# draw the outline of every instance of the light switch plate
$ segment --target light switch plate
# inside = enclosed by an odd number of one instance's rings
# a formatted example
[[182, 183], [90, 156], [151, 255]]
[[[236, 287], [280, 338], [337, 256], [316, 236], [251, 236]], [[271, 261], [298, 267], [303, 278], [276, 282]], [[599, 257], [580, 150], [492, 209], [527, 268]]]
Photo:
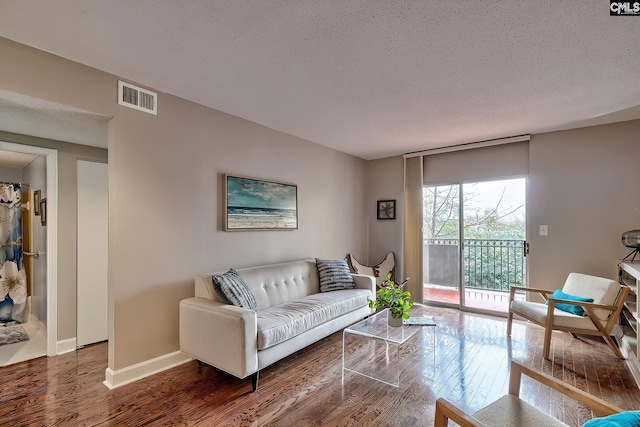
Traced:
[[548, 236], [548, 225], [540, 225], [539, 228], [539, 235], [542, 236]]

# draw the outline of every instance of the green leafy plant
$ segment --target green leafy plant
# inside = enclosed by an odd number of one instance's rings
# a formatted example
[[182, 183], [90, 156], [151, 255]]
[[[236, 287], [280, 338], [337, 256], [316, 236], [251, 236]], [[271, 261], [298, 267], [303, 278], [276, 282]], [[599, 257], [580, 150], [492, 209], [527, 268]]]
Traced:
[[403, 291], [404, 284], [396, 285], [391, 278], [391, 274], [388, 274], [382, 284], [381, 288], [376, 291], [377, 298], [375, 301], [368, 297], [367, 300], [370, 308], [380, 309], [389, 308], [393, 318], [398, 319], [409, 319], [409, 311], [414, 304], [409, 291]]

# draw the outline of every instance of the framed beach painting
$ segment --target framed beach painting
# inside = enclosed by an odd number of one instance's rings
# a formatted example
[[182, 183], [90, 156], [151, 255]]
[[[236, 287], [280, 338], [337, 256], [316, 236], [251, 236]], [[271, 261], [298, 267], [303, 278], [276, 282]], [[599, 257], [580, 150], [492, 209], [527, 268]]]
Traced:
[[298, 228], [297, 207], [297, 186], [292, 184], [224, 174], [225, 202], [225, 231], [254, 230], [294, 230]]

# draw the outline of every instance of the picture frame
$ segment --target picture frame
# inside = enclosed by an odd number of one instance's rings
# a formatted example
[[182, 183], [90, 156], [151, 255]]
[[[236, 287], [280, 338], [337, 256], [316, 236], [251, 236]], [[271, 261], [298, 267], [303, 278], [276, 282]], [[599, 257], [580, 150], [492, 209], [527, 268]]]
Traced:
[[40, 207], [41, 225], [46, 227], [47, 223], [47, 199], [45, 198], [40, 200]]
[[396, 200], [377, 200], [377, 220], [396, 220]]
[[298, 214], [297, 185], [288, 183], [234, 175], [224, 174], [224, 231], [233, 231], [264, 230], [298, 230]]
[[33, 196], [34, 215], [36, 216], [40, 216], [40, 210], [41, 194], [41, 190], [35, 190]]

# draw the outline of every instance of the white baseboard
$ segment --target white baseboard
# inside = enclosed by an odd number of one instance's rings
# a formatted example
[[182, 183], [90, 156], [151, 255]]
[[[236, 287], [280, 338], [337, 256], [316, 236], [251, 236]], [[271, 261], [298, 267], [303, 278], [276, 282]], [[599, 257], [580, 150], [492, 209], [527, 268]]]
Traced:
[[56, 355], [58, 355], [74, 351], [77, 349], [76, 338], [74, 337], [75, 338], [71, 338], [59, 341], [56, 342]]
[[122, 386], [146, 377], [180, 365], [188, 362], [194, 359], [179, 351], [177, 351], [121, 369], [115, 371], [107, 367], [105, 373], [105, 380], [103, 383], [107, 388], [112, 389]]

